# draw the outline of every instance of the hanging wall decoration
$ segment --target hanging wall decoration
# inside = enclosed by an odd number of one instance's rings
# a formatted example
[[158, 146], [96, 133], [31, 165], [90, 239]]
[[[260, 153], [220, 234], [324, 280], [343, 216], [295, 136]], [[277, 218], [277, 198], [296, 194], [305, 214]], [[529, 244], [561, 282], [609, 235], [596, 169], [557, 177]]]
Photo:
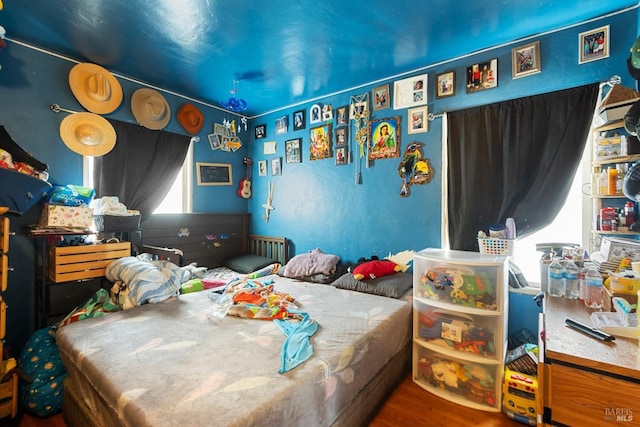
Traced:
[[350, 108], [350, 118], [355, 122], [355, 139], [359, 147], [359, 156], [364, 157], [365, 153], [365, 149], [368, 137], [368, 127], [367, 127], [370, 114], [368, 102], [368, 93], [351, 97]]
[[310, 160], [315, 160], [328, 158], [332, 157], [331, 128], [331, 124], [327, 124], [319, 126], [310, 129]]
[[426, 184], [431, 181], [434, 171], [428, 159], [422, 157], [421, 151], [423, 144], [415, 141], [409, 144], [405, 150], [403, 158], [398, 167], [398, 173], [402, 180], [402, 184], [400, 194], [403, 197], [408, 197], [410, 193], [410, 185], [415, 184]]
[[369, 127], [370, 131], [368, 158], [370, 160], [398, 157], [400, 144], [400, 128], [401, 116], [397, 116], [388, 118], [372, 120]]

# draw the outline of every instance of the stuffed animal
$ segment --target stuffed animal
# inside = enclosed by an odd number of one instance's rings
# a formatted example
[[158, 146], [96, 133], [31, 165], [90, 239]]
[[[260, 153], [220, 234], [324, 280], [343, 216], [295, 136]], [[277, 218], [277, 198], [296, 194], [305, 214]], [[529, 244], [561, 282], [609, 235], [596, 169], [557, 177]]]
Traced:
[[373, 255], [368, 259], [364, 257], [359, 258], [357, 262], [353, 265], [349, 267], [348, 267], [347, 271], [353, 274], [353, 270], [360, 265], [373, 260], [379, 260], [379, 256]]
[[443, 360], [438, 360], [431, 363], [431, 368], [433, 373], [434, 379], [441, 383], [441, 385], [445, 385], [454, 388], [458, 388], [458, 371], [460, 370], [460, 366], [458, 362], [449, 361]]
[[182, 284], [192, 279], [202, 279], [207, 269], [206, 267], [197, 267], [197, 263], [194, 262], [190, 264], [180, 268], [183, 274], [182, 279]]
[[373, 260], [359, 265], [353, 269], [353, 275], [356, 280], [373, 279], [396, 273], [402, 271], [402, 266], [388, 260]]

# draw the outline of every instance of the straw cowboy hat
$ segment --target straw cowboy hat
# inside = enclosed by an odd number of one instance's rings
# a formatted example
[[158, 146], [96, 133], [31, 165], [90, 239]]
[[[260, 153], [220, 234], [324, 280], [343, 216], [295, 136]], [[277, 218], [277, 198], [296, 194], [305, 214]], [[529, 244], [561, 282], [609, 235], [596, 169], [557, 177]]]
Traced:
[[72, 114], [64, 118], [60, 125], [60, 136], [67, 147], [73, 151], [84, 156], [101, 156], [110, 152], [116, 144], [116, 132], [112, 125], [103, 117], [92, 113], [81, 112]]
[[122, 88], [119, 82], [109, 71], [98, 65], [90, 63], [81, 63], [74, 66], [69, 73], [69, 81], [70, 87], [74, 95], [81, 105], [89, 111], [98, 114], [107, 114], [112, 112], [118, 108], [122, 101], [123, 97], [123, 93]]
[[198, 108], [193, 105], [188, 103], [184, 103], [177, 112], [176, 116], [178, 121], [183, 128], [190, 134], [194, 135], [199, 133], [204, 123], [204, 118], [202, 112]]
[[132, 113], [140, 125], [152, 130], [161, 130], [168, 124], [171, 115], [170, 106], [164, 97], [158, 92], [154, 90], [146, 88], [142, 88], [135, 91], [132, 97], [131, 104]]

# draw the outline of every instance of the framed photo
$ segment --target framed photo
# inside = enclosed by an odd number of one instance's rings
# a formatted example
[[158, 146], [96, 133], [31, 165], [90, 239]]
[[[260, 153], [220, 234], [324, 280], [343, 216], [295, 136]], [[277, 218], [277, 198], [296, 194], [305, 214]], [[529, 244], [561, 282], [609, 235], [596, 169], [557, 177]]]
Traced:
[[579, 34], [579, 64], [601, 59], [609, 57], [609, 25], [607, 25], [590, 31], [584, 32]]
[[266, 125], [264, 124], [259, 125], [255, 126], [254, 131], [255, 140], [256, 139], [261, 139], [266, 137]]
[[399, 157], [400, 137], [400, 128], [401, 116], [395, 116], [395, 117], [373, 120], [369, 122], [369, 149], [368, 157], [370, 160]]
[[276, 134], [282, 134], [287, 132], [288, 130], [288, 115], [276, 119]]
[[348, 162], [348, 156], [347, 147], [345, 146], [339, 146], [341, 147], [336, 146], [335, 151], [335, 159], [336, 165], [346, 165]]
[[344, 126], [344, 127], [337, 128], [335, 129], [335, 133], [336, 137], [335, 142], [336, 147], [340, 145], [346, 145], [348, 141], [348, 127]]
[[310, 107], [309, 122], [311, 124], [318, 123], [322, 121], [322, 108], [319, 104], [315, 104]]
[[285, 141], [285, 159], [286, 163], [301, 163], [301, 145], [302, 141], [300, 137], [295, 139]]
[[322, 120], [327, 121], [329, 121], [333, 119], [333, 109], [331, 104], [327, 104], [322, 107]]
[[233, 182], [232, 177], [232, 164], [211, 163], [197, 162], [196, 164], [197, 180], [197, 186], [217, 186], [232, 185]]
[[535, 42], [512, 49], [512, 77], [513, 79], [541, 72], [541, 68], [540, 41]]
[[281, 174], [281, 160], [278, 156], [278, 158], [271, 159], [271, 175], [276, 176], [282, 175]]
[[408, 110], [408, 116], [409, 120], [408, 127], [408, 133], [411, 134], [423, 133], [428, 131], [428, 106], [422, 106]]
[[497, 87], [498, 81], [498, 74], [497, 69], [498, 63], [497, 59], [492, 59], [492, 60], [485, 62], [474, 64], [466, 68], [467, 75], [466, 92], [469, 93], [476, 92]]
[[221, 139], [220, 139], [219, 135], [213, 134], [208, 134], [207, 137], [212, 151], [213, 150], [217, 150], [221, 149], [222, 143]]
[[394, 110], [427, 104], [427, 74], [423, 74], [394, 82]]
[[269, 155], [276, 154], [276, 146], [277, 142], [275, 141], [269, 141], [263, 143], [263, 154], [265, 155]]
[[306, 123], [305, 110], [300, 110], [293, 113], [293, 129], [296, 130], [300, 130], [305, 128], [306, 127]]
[[390, 107], [390, 102], [389, 85], [385, 84], [377, 87], [373, 89], [373, 98], [374, 102], [373, 105], [375, 110], [380, 110], [385, 109]]
[[260, 160], [262, 161], [258, 161], [258, 175], [261, 176], [267, 176], [267, 161], [265, 160]]
[[447, 71], [436, 76], [436, 98], [442, 98], [451, 96], [455, 95], [455, 71]]
[[332, 124], [325, 124], [310, 129], [310, 160], [318, 160], [332, 157], [331, 125]]
[[348, 125], [349, 115], [348, 106], [341, 106], [343, 107], [338, 107], [336, 110], [336, 122], [338, 126], [344, 125]]

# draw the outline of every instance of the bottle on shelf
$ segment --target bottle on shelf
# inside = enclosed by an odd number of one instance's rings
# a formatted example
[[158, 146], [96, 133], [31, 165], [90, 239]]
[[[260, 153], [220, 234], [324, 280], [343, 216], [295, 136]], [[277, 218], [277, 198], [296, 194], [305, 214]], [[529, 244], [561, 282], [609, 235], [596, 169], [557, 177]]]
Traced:
[[608, 193], [608, 175], [607, 168], [603, 167], [598, 178], [598, 190], [597, 194], [601, 196], [607, 195]]
[[564, 297], [571, 299], [579, 299], [579, 278], [578, 280], [579, 269], [573, 260], [566, 260], [563, 274], [564, 290]]
[[617, 169], [612, 166], [610, 166], [608, 170], [607, 193], [609, 195], [615, 195], [617, 191], [617, 182], [618, 176]]
[[563, 280], [564, 276], [564, 267], [561, 262], [560, 258], [556, 257], [552, 261], [548, 268], [548, 292], [550, 296], [559, 297], [564, 296], [564, 284]]
[[631, 226], [635, 221], [635, 203], [631, 201], [627, 201], [625, 204], [624, 211], [625, 213], [627, 226]]

